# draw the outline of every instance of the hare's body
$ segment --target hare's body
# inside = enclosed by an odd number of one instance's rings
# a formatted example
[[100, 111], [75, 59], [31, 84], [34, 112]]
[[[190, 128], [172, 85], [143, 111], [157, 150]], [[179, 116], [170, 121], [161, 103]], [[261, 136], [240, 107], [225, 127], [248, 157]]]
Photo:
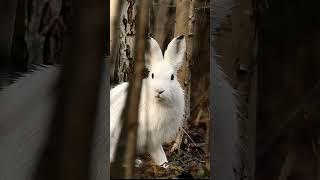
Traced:
[[[139, 116], [138, 121], [139, 123], [138, 130], [137, 149], [139, 153], [144, 153], [146, 149], [152, 155], [153, 152], [158, 150], [162, 151], [161, 146], [163, 143], [171, 141], [178, 131], [182, 124], [184, 111], [184, 97], [182, 88], [177, 88], [177, 96], [174, 97], [173, 101], [178, 101], [178, 106], [174, 107], [169, 105], [163, 104], [161, 102], [151, 101], [148, 99], [154, 99], [154, 97], [149, 96], [148, 89], [148, 80], [143, 80], [143, 83], [141, 97], [139, 111]], [[120, 133], [121, 127], [115, 125], [119, 124], [120, 116], [125, 104], [127, 92], [128, 83], [122, 83], [111, 90], [110, 95], [111, 99], [110, 114], [110, 147], [111, 159], [113, 159], [114, 148], [118, 140]], [[156, 163], [161, 164], [167, 161], [165, 157], [166, 156], [162, 156], [163, 160], [159, 159]], [[152, 158], [156, 161], [158, 157], [162, 157], [160, 156], [164, 154], [155, 154]]]
[[[184, 37], [181, 36], [173, 39], [169, 45], [167, 50], [163, 56], [159, 46], [154, 39], [151, 38], [148, 42], [150, 43], [150, 51], [146, 53], [147, 68], [150, 70], [149, 77], [143, 80], [140, 99], [138, 123], [138, 129], [137, 148], [138, 152], [142, 153], [146, 151], [149, 153], [156, 164], [161, 165], [167, 162], [167, 159], [162, 147], [163, 143], [168, 142], [174, 138], [179, 129], [182, 125], [185, 108], [184, 95], [183, 90], [176, 78], [177, 70], [179, 69], [184, 57], [186, 46]], [[121, 129], [120, 117], [125, 104], [127, 93], [128, 83], [125, 82], [117, 86], [111, 90], [110, 95], [110, 158], [113, 162], [117, 143], [120, 135]]]

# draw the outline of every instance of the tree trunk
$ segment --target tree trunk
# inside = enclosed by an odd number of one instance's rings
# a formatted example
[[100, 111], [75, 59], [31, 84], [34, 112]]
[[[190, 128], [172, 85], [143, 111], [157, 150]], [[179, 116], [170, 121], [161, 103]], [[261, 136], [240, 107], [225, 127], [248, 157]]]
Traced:
[[[193, 59], [191, 67], [191, 72], [192, 76], [191, 81], [192, 87], [191, 85], [190, 108], [191, 120], [190, 122], [194, 123], [196, 116], [201, 109], [201, 107], [208, 107], [209, 101], [208, 93], [209, 93], [209, 80], [210, 67], [207, 65], [210, 64], [210, 57], [208, 56], [210, 53], [209, 47], [210, 45], [208, 40], [210, 39], [209, 34], [209, 23], [210, 19], [208, 9], [209, 11], [209, 6], [205, 4], [202, 0], [197, 0], [199, 1], [195, 1], [194, 10], [192, 21], [194, 21], [193, 30], [193, 42], [192, 59]], [[203, 109], [205, 114], [209, 113], [207, 109]], [[205, 98], [198, 98], [203, 96], [206, 95]]]
[[[15, 17], [14, 31], [12, 41], [11, 58], [11, 71], [14, 72], [20, 72], [22, 73], [27, 72], [27, 52], [25, 38], [26, 25], [25, 24], [25, 8], [26, 0], [18, 0], [17, 4], [16, 19]], [[14, 79], [14, 76], [10, 76], [13, 77]]]
[[128, 0], [123, 2], [122, 7], [121, 14], [119, 22], [120, 22], [119, 41], [119, 58], [117, 58], [115, 66], [114, 82], [118, 84], [119, 83], [128, 81], [131, 74], [132, 67], [134, 58], [134, 46], [136, 30], [135, 24], [136, 10], [137, 12], [136, 7], [137, 1], [135, 0]]
[[12, 57], [12, 71], [17, 72], [26, 72], [30, 69], [32, 65], [51, 64], [61, 63], [63, 44], [63, 39], [66, 31], [70, 29], [70, 14], [72, 14], [72, 9], [70, 5], [70, 0], [38, 1], [40, 0], [19, 0], [18, 2], [15, 23], [11, 55]]
[[[193, 1], [189, 0], [176, 0], [176, 18], [175, 33], [175, 37], [180, 35], [184, 35], [186, 38], [186, 45], [187, 45], [185, 58], [186, 58], [179, 71], [178, 74], [179, 81], [184, 91], [185, 95], [185, 108], [184, 123], [183, 127], [186, 127], [188, 121], [190, 117], [190, 98], [191, 78], [190, 67], [192, 55], [192, 36], [189, 36], [190, 32], [190, 26], [192, 26], [192, 21], [190, 21], [189, 16], [194, 14], [193, 13]], [[184, 131], [180, 130], [172, 147], [170, 151], [172, 152], [180, 148], [181, 143], [183, 138], [183, 132]]]
[[114, 84], [116, 84], [114, 76], [115, 76], [115, 63], [116, 63], [119, 56], [119, 41], [120, 21], [120, 17], [123, 3], [117, 0], [111, 0], [110, 3], [110, 49], [110, 84], [112, 88]]
[[[202, 2], [195, 5], [194, 14], [193, 43], [192, 58], [193, 60], [191, 68], [192, 79], [191, 80], [191, 85], [190, 108], [190, 122], [196, 126], [198, 118], [200, 118], [200, 114], [204, 114], [204, 117], [208, 117], [206, 124], [206, 129], [207, 133], [205, 138], [206, 146], [207, 167], [209, 170], [210, 163], [209, 159], [210, 155], [209, 146], [209, 133], [211, 133], [209, 113], [209, 96], [210, 74], [210, 29], [207, 27], [210, 27], [210, 7], [199, 0], [195, 2]], [[198, 98], [202, 96], [204, 98]], [[197, 114], [199, 117], [196, 117]]]
[[151, 26], [150, 31], [152, 36], [158, 43], [162, 51], [164, 52], [165, 48], [165, 47], [172, 39], [174, 35], [175, 15], [176, 11], [175, 2], [174, 0], [160, 0], [162, 1], [156, 3], [154, 2], [152, 7], [153, 9], [153, 14], [151, 22]]
[[[45, 1], [39, 0], [27, 0], [27, 4], [28, 6], [26, 14], [27, 29], [26, 31], [25, 38], [27, 47], [28, 57], [28, 66], [35, 64], [40, 64], [44, 63], [46, 58], [49, 62], [54, 62], [53, 58], [55, 53], [61, 53], [61, 50], [51, 50], [53, 54], [49, 55], [45, 57], [44, 53], [45, 51], [45, 46], [51, 46], [52, 43], [50, 37], [47, 37], [48, 33], [60, 33], [58, 32], [54, 32], [55, 30], [60, 24], [62, 20], [60, 16], [59, 17], [62, 5], [62, 0]], [[50, 51], [50, 48], [46, 50]]]
[[13, 34], [14, 30], [15, 18], [17, 12], [16, 11], [18, 0], [12, 0], [10, 1], [1, 1], [0, 4], [0, 60], [0, 88], [8, 84], [7, 78], [10, 71], [12, 70], [10, 66], [11, 66], [10, 58], [12, 43]]

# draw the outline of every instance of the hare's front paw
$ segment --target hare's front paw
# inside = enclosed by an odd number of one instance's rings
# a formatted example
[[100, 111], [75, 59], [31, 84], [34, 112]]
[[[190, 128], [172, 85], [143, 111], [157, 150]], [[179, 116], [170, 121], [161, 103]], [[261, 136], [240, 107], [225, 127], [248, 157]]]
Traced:
[[150, 151], [150, 154], [153, 160], [157, 165], [167, 168], [169, 166], [167, 165], [168, 161], [166, 155], [161, 145], [161, 144], [159, 145], [154, 147], [152, 151]]
[[168, 162], [166, 162], [162, 164], [161, 167], [166, 168], [166, 170], [169, 166]]
[[142, 163], [142, 160], [138, 159], [136, 159], [135, 162], [135, 167], [140, 167]]

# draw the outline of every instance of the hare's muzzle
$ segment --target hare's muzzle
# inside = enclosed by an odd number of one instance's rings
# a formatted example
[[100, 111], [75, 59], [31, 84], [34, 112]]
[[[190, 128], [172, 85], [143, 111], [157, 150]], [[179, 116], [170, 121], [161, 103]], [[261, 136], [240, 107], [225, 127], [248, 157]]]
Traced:
[[156, 89], [155, 96], [157, 100], [161, 100], [163, 97], [162, 93], [166, 91], [162, 89], [158, 89], [157, 91]]
[[157, 91], [157, 92], [159, 95], [163, 93], [165, 90], [159, 90], [161, 91]]

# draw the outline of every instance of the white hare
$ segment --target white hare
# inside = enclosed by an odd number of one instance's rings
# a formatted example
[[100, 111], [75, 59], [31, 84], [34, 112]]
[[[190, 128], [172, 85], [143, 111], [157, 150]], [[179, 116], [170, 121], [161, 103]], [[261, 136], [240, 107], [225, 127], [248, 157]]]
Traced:
[[[145, 54], [146, 66], [149, 71], [149, 76], [143, 80], [139, 110], [138, 125], [138, 131], [137, 148], [138, 152], [144, 152], [145, 146], [147, 151], [151, 156], [153, 160], [156, 164], [165, 166], [168, 161], [165, 153], [162, 147], [163, 143], [171, 141], [174, 137], [182, 125], [185, 107], [184, 92], [177, 79], [177, 72], [182, 64], [183, 63], [186, 49], [186, 44], [184, 36], [180, 36], [173, 39], [169, 44], [166, 51], [163, 55], [157, 42], [152, 38], [148, 39], [150, 50]], [[110, 91], [110, 159], [113, 161], [116, 148], [121, 129], [119, 121], [125, 103], [127, 92], [128, 83], [126, 82], [117, 86]]]

